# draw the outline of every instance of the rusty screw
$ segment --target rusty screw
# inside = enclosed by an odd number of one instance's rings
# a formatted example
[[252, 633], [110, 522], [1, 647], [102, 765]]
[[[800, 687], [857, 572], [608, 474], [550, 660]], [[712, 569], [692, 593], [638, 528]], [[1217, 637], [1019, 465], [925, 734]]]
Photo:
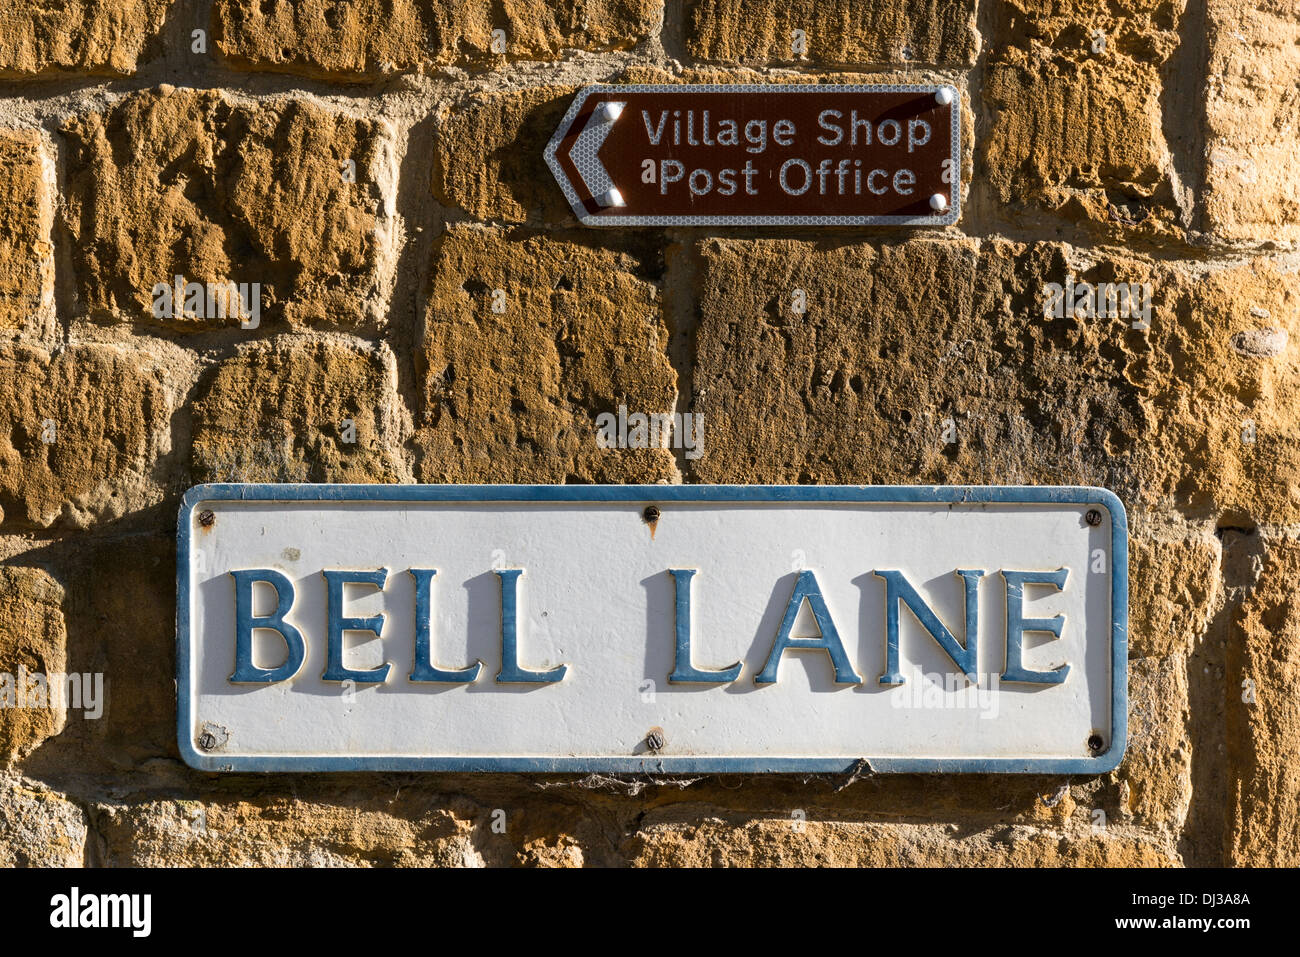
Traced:
[[1090, 752], [1094, 754], [1100, 753], [1104, 748], [1105, 743], [1103, 738], [1100, 733], [1094, 732], [1087, 738], [1087, 746]]
[[661, 727], [655, 726], [648, 731], [645, 738], [645, 743], [650, 751], [657, 752], [663, 749], [666, 744], [666, 737]]
[[212, 510], [208, 509], [203, 509], [198, 516], [199, 525], [205, 528], [211, 527], [215, 521], [215, 516]]
[[643, 519], [648, 524], [652, 524], [658, 521], [661, 515], [660, 509], [654, 505], [649, 505], [643, 511]]
[[1095, 509], [1089, 509], [1085, 516], [1086, 523], [1090, 526], [1096, 527], [1100, 525], [1102, 521], [1101, 513]]
[[210, 732], [203, 732], [198, 739], [198, 746], [205, 751], [211, 751], [217, 746], [217, 740], [215, 735]]

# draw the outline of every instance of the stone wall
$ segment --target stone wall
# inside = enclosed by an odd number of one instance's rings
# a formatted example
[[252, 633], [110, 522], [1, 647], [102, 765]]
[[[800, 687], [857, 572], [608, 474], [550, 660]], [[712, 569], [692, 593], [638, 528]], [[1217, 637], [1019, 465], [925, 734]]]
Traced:
[[[106, 710], [94, 721], [75, 709], [0, 709], [0, 862], [27, 864], [687, 865], [760, 864], [1300, 865], [1300, 174], [1300, 10], [1289, 0], [320, 0], [8, 0], [0, 25], [0, 671], [103, 672]], [[1121, 767], [1103, 777], [711, 776], [699, 780], [515, 775], [216, 776], [187, 769], [174, 744], [174, 517], [183, 490], [205, 480], [276, 482], [1070, 483], [1108, 486], [1126, 502], [1131, 522], [1130, 748]], [[574, 91], [591, 82], [707, 82], [950, 82], [964, 94], [963, 218], [938, 230], [585, 230], [577, 226], [541, 154]], [[616, 405], [706, 413], [706, 454], [600, 449], [592, 422]], [[260, 323], [154, 315], [150, 289], [176, 276], [261, 282]], [[1044, 316], [1041, 289], [1065, 280], [1151, 284], [1151, 320]], [[793, 288], [806, 290], [806, 312], [783, 308]]]

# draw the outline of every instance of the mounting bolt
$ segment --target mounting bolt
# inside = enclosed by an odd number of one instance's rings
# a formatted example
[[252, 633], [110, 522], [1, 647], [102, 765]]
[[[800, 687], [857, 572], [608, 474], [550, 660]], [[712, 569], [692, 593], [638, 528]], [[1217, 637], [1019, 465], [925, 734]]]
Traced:
[[210, 528], [215, 522], [215, 516], [212, 510], [208, 509], [203, 509], [198, 516], [198, 521], [201, 527]]
[[1094, 754], [1102, 752], [1105, 746], [1105, 742], [1101, 734], [1097, 732], [1093, 732], [1088, 738], [1086, 743], [1089, 751]]
[[1095, 527], [1100, 525], [1102, 521], [1102, 516], [1099, 510], [1091, 509], [1086, 512], [1085, 520], [1088, 525]]
[[612, 187], [596, 198], [596, 202], [601, 206], [606, 208], [621, 207], [626, 206], [626, 202], [621, 193], [616, 187]]
[[198, 744], [199, 748], [205, 751], [212, 751], [217, 745], [217, 740], [215, 735], [210, 732], [205, 731], [198, 737]]
[[645, 737], [645, 743], [648, 749], [653, 752], [657, 752], [663, 749], [666, 744], [666, 735], [661, 727], [655, 726], [648, 731]]
[[949, 87], [943, 86], [936, 92], [935, 97], [937, 104], [945, 106], [950, 105], [953, 101], [953, 90]]
[[654, 505], [649, 505], [643, 511], [643, 520], [648, 524], [652, 524], [658, 521], [661, 515], [660, 509]]
[[929, 204], [933, 211], [940, 212], [944, 210], [948, 207], [948, 198], [943, 194], [937, 193], [932, 195], [929, 201]]
[[610, 101], [603, 101], [595, 111], [597, 119], [604, 123], [613, 123], [620, 117], [626, 105], [624, 102]]

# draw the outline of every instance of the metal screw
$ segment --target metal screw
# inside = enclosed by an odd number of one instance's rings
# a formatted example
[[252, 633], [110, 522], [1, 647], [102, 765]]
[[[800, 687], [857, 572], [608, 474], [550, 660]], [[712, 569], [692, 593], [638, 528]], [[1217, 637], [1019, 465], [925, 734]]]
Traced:
[[198, 516], [198, 521], [201, 526], [206, 528], [212, 526], [215, 521], [215, 516], [212, 510], [208, 509], [203, 509]]
[[1085, 516], [1086, 523], [1090, 526], [1096, 527], [1100, 525], [1102, 521], [1101, 513], [1095, 509], [1089, 509]]
[[652, 524], [658, 521], [661, 515], [660, 509], [656, 506], [650, 505], [643, 510], [643, 518], [646, 523]]
[[1090, 752], [1095, 753], [1100, 753], [1104, 748], [1105, 742], [1101, 734], [1094, 731], [1087, 740], [1087, 746]]
[[204, 732], [199, 736], [198, 743], [199, 747], [205, 751], [211, 751], [217, 746], [217, 740], [215, 735], [210, 732]]
[[646, 746], [653, 752], [657, 752], [663, 749], [666, 744], [666, 735], [661, 727], [656, 726], [650, 729], [647, 733], [645, 739]]

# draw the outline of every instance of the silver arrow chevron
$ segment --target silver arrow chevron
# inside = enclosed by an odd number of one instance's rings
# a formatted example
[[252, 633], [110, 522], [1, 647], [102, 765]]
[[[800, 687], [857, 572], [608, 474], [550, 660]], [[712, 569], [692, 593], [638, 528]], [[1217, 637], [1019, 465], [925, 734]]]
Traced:
[[604, 208], [625, 206], [625, 201], [602, 163], [598, 160], [598, 153], [625, 107], [626, 102], [604, 101], [594, 109], [590, 120], [578, 137], [569, 154], [591, 196]]

